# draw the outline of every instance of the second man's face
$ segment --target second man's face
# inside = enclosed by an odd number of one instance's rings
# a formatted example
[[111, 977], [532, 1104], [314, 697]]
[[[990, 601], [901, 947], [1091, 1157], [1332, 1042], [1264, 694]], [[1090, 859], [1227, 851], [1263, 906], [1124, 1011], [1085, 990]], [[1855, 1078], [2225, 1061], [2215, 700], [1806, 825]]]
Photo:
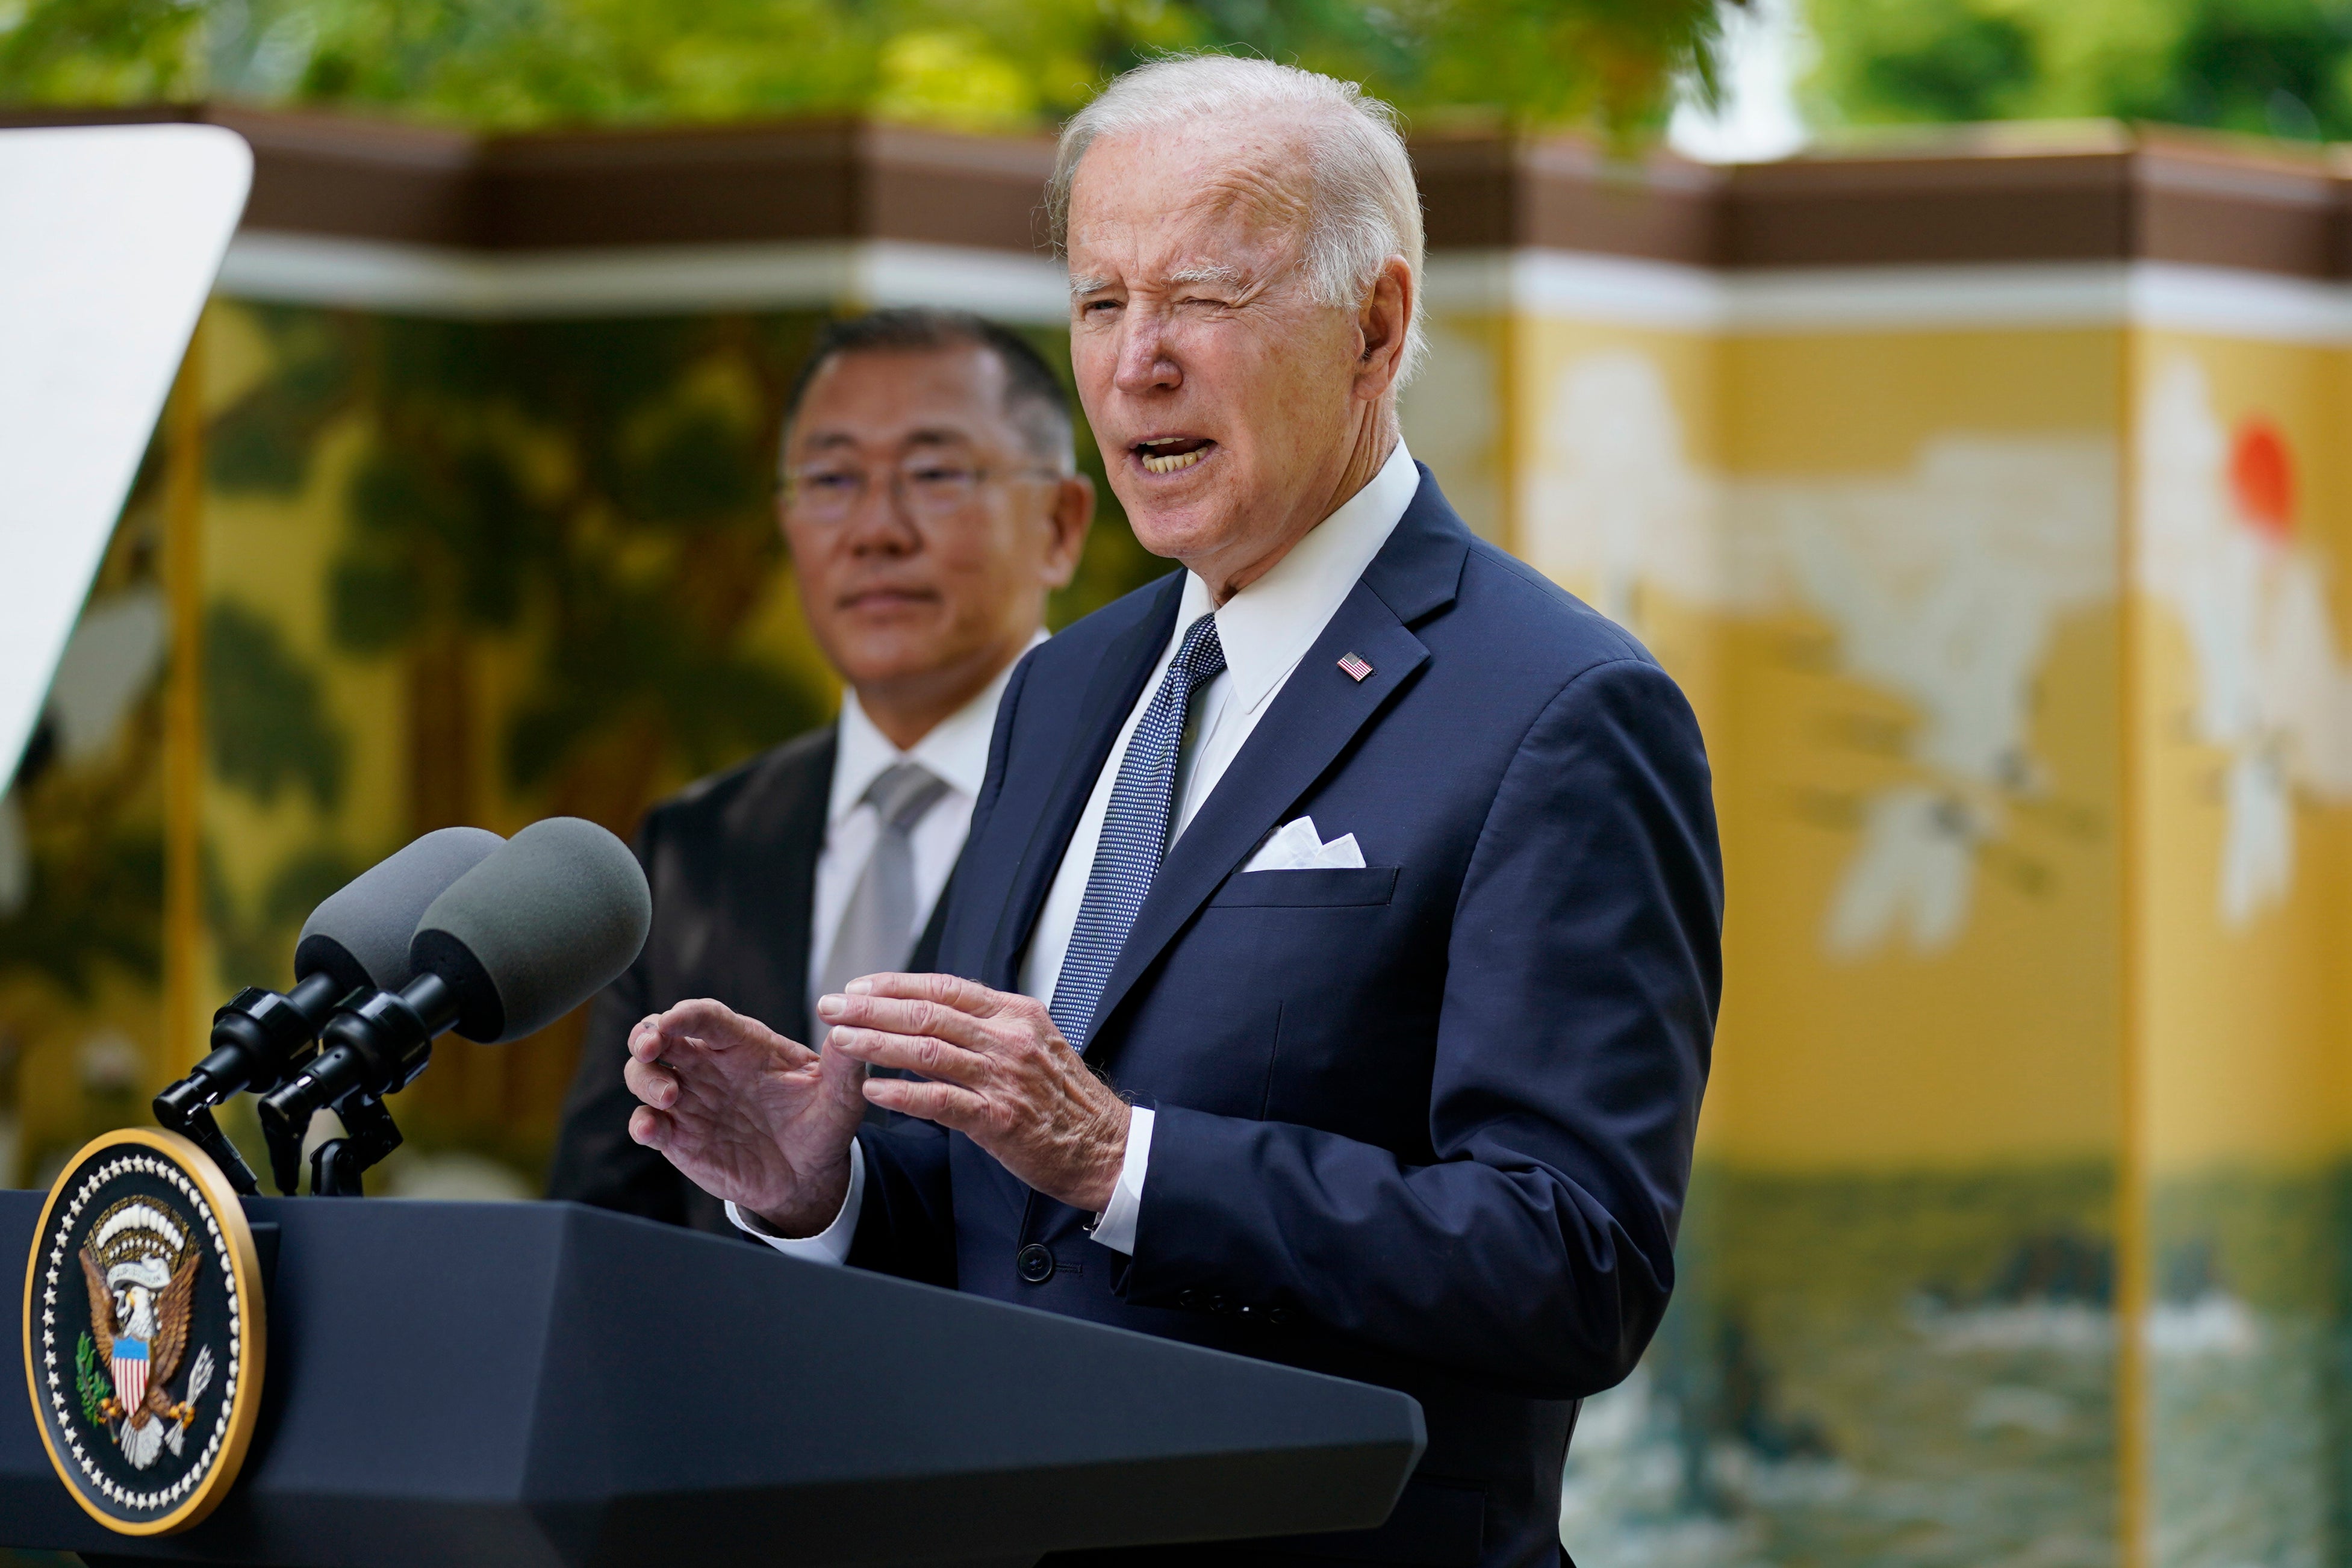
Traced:
[[1093, 504], [1087, 481], [1061, 477], [1028, 447], [1004, 409], [1004, 366], [984, 347], [959, 345], [939, 350], [850, 353], [836, 356], [816, 373], [788, 435], [782, 518], [808, 622], [824, 654], [847, 681], [864, 690], [981, 684], [1020, 651], [1041, 624], [1045, 595], [1070, 580]]

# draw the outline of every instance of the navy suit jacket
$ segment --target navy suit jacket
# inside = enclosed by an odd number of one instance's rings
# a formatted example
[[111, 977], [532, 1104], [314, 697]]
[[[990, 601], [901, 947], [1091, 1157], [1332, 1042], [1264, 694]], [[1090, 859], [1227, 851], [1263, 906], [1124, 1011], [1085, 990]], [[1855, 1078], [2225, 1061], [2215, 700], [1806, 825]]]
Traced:
[[[1559, 1476], [1579, 1400], [1629, 1373], [1664, 1313], [1719, 991], [1721, 879], [1707, 765], [1694, 716], [1676, 686], [1630, 635], [1463, 526], [1426, 471], [1404, 516], [1166, 857], [1101, 998], [1087, 1056], [1156, 1121], [1133, 1258], [1091, 1242], [1085, 1215], [1031, 1191], [964, 1136], [911, 1121], [862, 1132], [870, 1176], [850, 1262], [1071, 1315], [1393, 1386], [1421, 1401], [1430, 1437], [1425, 1458], [1384, 1531], [1261, 1548], [1398, 1563], [1556, 1563]], [[1096, 776], [1175, 624], [1181, 573], [1130, 595], [1033, 650], [1010, 680], [940, 942], [940, 969], [1008, 991]], [[1246, 873], [1240, 868], [1273, 828], [1306, 813], [1326, 839], [1355, 834], [1364, 868]], [[1351, 652], [1372, 668], [1360, 682], [1337, 663]]]

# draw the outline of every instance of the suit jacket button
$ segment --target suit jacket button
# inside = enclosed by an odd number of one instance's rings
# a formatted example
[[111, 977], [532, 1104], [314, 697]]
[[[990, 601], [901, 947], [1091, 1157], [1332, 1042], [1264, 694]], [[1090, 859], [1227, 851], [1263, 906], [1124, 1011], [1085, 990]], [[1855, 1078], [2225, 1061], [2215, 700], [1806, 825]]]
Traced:
[[1285, 1326], [1290, 1321], [1291, 1314], [1287, 1309], [1280, 1306], [1269, 1308], [1265, 1315], [1270, 1323], [1276, 1326]]
[[1055, 1258], [1049, 1249], [1042, 1244], [1031, 1243], [1022, 1247], [1016, 1255], [1016, 1269], [1021, 1279], [1033, 1285], [1045, 1282], [1055, 1274], [1056, 1267]]
[[1180, 1308], [1186, 1310], [1199, 1310], [1203, 1304], [1202, 1295], [1197, 1289], [1186, 1288], [1178, 1292], [1177, 1303]]

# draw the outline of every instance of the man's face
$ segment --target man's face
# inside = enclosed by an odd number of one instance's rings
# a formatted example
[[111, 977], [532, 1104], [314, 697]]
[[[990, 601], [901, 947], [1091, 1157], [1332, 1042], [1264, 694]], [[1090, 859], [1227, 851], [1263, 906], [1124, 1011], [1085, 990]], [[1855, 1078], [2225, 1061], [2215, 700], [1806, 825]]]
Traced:
[[1073, 292], [1072, 354], [1079, 392], [1116, 490], [1139, 539], [1152, 552], [1227, 573], [1289, 542], [1326, 514], [1366, 418], [1356, 312], [1316, 301], [1298, 258], [1306, 221], [1303, 142], [1288, 132], [1203, 126], [1171, 133], [1104, 139], [1087, 149], [1073, 179], [1066, 242]]
[[1083, 479], [1060, 479], [1029, 448], [1003, 407], [1003, 364], [983, 347], [961, 345], [933, 351], [861, 352], [836, 355], [816, 373], [788, 435], [782, 517], [809, 625], [830, 662], [861, 693], [926, 688], [940, 680], [976, 688], [1026, 644], [1041, 623], [1045, 594], [1070, 580], [1091, 512], [1091, 490]]

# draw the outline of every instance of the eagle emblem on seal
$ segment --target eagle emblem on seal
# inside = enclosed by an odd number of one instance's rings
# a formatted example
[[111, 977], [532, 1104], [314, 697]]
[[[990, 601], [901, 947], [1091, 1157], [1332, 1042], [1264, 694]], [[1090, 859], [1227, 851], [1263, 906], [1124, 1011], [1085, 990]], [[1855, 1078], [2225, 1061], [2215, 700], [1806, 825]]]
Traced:
[[95, 1358], [111, 1374], [95, 1388], [97, 1411], [130, 1466], [144, 1470], [163, 1447], [179, 1456], [197, 1404], [214, 1376], [211, 1351], [201, 1349], [177, 1399], [169, 1391], [185, 1353], [195, 1280], [204, 1255], [191, 1243], [184, 1223], [152, 1199], [136, 1197], [121, 1200], [103, 1215], [78, 1255], [87, 1285]]

